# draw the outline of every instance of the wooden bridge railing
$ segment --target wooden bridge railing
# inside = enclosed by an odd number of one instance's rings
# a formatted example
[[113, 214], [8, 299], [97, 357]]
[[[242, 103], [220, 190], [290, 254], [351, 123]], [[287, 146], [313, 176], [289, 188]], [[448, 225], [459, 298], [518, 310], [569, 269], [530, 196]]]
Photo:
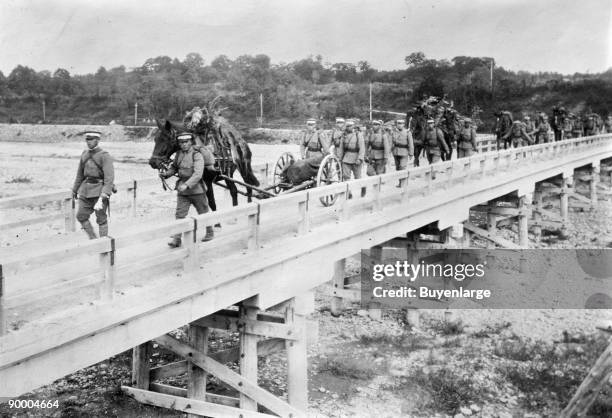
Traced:
[[[36, 292], [39, 297], [49, 297], [74, 290], [83, 276], [90, 276], [80, 286], [95, 286], [97, 293], [96, 299], [106, 302], [112, 300], [117, 290], [118, 278], [128, 283], [143, 275], [135, 274], [144, 270], [181, 262], [183, 274], [194, 274], [201, 264], [200, 253], [211, 251], [226, 245], [235, 250], [255, 252], [281, 238], [286, 238], [290, 230], [296, 236], [307, 234], [319, 225], [338, 222], [338, 229], [360, 209], [359, 214], [379, 212], [388, 206], [405, 204], [412, 196], [430, 195], [436, 191], [450, 189], [454, 186], [503, 174], [508, 177], [524, 175], [524, 171], [551, 167], [586, 158], [597, 158], [604, 151], [610, 151], [612, 134], [589, 137], [506, 150], [495, 153], [477, 154], [469, 158], [438, 163], [431, 165], [321, 187], [180, 220], [144, 224], [137, 229], [124, 232], [116, 235], [82, 243], [68, 243], [50, 248], [36, 248], [29, 244], [16, 248], [0, 263], [0, 331], [6, 332], [6, 309], [33, 303], [32, 292]], [[132, 261], [124, 250], [128, 247], [163, 240], [171, 234], [182, 234], [183, 248], [161, 254], [146, 250], [139, 252]], [[234, 225], [213, 241], [214, 247], [207, 243], [199, 244], [199, 239], [207, 227], [218, 223]], [[53, 271], [54, 267], [60, 267], [64, 263], [78, 263], [78, 276], [67, 281], [64, 270]], [[318, 199], [336, 195], [338, 200], [333, 206], [323, 207]], [[85, 257], [99, 258], [99, 263], [87, 263]], [[27, 198], [20, 198], [22, 202], [28, 203]], [[216, 262], [222, 262], [223, 257], [219, 257]]]

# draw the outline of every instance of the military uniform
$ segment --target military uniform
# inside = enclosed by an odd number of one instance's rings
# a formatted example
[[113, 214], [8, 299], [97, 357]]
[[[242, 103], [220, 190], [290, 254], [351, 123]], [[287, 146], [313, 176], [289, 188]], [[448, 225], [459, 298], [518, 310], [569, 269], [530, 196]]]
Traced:
[[514, 148], [525, 146], [530, 144], [534, 141], [526, 134], [524, 124], [519, 121], [514, 121], [511, 126], [509, 132], [502, 139], [510, 141], [512, 147], [516, 147]]
[[465, 126], [460, 129], [458, 137], [457, 154], [458, 158], [471, 157], [477, 150], [476, 133], [473, 127], [470, 126], [468, 127]]
[[530, 138], [534, 138], [536, 131], [535, 123], [530, 119], [526, 118], [525, 118], [524, 122], [525, 132]]
[[330, 142], [322, 132], [318, 130], [310, 131], [307, 130], [303, 132], [300, 142], [300, 150], [303, 158], [313, 158], [317, 157], [321, 158], [328, 154], [330, 149]]
[[409, 158], [414, 156], [414, 146], [412, 134], [408, 129], [395, 129], [392, 134], [392, 153], [394, 158], [396, 170], [403, 170], [407, 168]]
[[365, 145], [369, 162], [368, 171], [368, 175], [383, 174], [386, 172], [386, 165], [391, 153], [390, 145], [388, 135], [381, 130], [377, 132], [370, 132], [365, 141]]
[[424, 138], [424, 145], [426, 152], [427, 158], [430, 164], [432, 164], [441, 161], [441, 156], [442, 152], [450, 153], [450, 151], [444, 139], [444, 135], [441, 129], [435, 127], [432, 129], [426, 128]]
[[[114, 169], [112, 157], [107, 152], [96, 146], [95, 148], [86, 150], [81, 155], [74, 184], [72, 188], [73, 195], [78, 195], [78, 199], [79, 205], [76, 217], [88, 235], [90, 239], [97, 238], [89, 221], [92, 212], [95, 212], [96, 218], [96, 223], [98, 224], [100, 236], [108, 236], [108, 226], [107, 211], [109, 200], [114, 188]], [[96, 204], [100, 198], [103, 206], [99, 209], [95, 209]]]
[[573, 120], [572, 129], [572, 137], [574, 138], [578, 138], [583, 136], [583, 122], [578, 118], [577, 118]]
[[605, 133], [612, 133], [612, 117], [610, 116], [608, 116], [605, 122], [604, 129], [605, 127]]
[[548, 143], [549, 141], [549, 137], [548, 133], [549, 129], [549, 126], [548, 121], [547, 123], [545, 119], [540, 119], [539, 122], [536, 127], [536, 144]]
[[[206, 188], [202, 180], [205, 164], [205, 158], [203, 154], [209, 154], [204, 150], [198, 151], [191, 145], [187, 151], [179, 150], [176, 154], [174, 159], [168, 170], [164, 173], [164, 177], [170, 177], [176, 174], [178, 175], [178, 179], [176, 183], [177, 197], [177, 203], [175, 215], [176, 220], [185, 218], [188, 214], [190, 206], [194, 206], [198, 214], [209, 213], [209, 208], [206, 195], [205, 196]], [[181, 246], [180, 235], [174, 235], [169, 245], [173, 247]], [[214, 234], [212, 226], [206, 226], [206, 235], [203, 240], [206, 241], [212, 238]], [[210, 167], [210, 154], [206, 157]], [[186, 186], [183, 191], [181, 186]]]
[[365, 142], [362, 134], [356, 131], [351, 132], [345, 132], [342, 137], [338, 151], [338, 157], [342, 164], [343, 179], [350, 180], [352, 172], [355, 179], [361, 178], [361, 169], [365, 156]]

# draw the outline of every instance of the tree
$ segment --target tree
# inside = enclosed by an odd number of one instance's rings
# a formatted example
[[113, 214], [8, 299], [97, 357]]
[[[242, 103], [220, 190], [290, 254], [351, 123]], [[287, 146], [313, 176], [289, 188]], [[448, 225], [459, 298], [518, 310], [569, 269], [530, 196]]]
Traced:
[[38, 76], [34, 70], [26, 66], [19, 65], [11, 71], [8, 77], [7, 82], [9, 89], [15, 93], [20, 95], [28, 93], [34, 93], [38, 88]]
[[232, 63], [232, 61], [225, 55], [221, 55], [217, 57], [211, 62], [211, 67], [218, 71], [219, 72], [223, 73], [229, 71], [231, 67]]
[[419, 66], [425, 62], [425, 55], [423, 52], [419, 51], [420, 52], [416, 52], [412, 53], [406, 57], [405, 58], [405, 62], [407, 66], [412, 67], [417, 67]]

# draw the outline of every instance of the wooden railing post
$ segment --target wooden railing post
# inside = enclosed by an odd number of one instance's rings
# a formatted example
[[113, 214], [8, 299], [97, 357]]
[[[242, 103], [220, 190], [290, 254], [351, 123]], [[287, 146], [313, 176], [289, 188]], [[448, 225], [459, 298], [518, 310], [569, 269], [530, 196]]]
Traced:
[[298, 202], [298, 206], [299, 220], [297, 230], [298, 235], [302, 235], [307, 234], [310, 228], [309, 221], [310, 221], [308, 209], [309, 201], [309, 194], [310, 193], [306, 192], [304, 200]]
[[184, 271], [186, 274], [190, 274], [197, 270], [199, 264], [198, 259], [198, 254], [196, 242], [197, 238], [197, 220], [193, 218], [193, 226], [190, 230], [182, 232], [182, 244], [188, 251], [187, 257], [185, 258], [183, 266]]
[[64, 213], [65, 228], [65, 232], [70, 232], [76, 230], [75, 220], [75, 216], [73, 215], [74, 201], [72, 197], [62, 200], [62, 209]]
[[382, 180], [381, 176], [378, 176], [378, 183], [374, 185], [373, 186], [373, 199], [374, 197], [372, 208], [372, 212], [380, 211], [382, 209], [381, 200], [381, 194]]
[[247, 249], [250, 251], [257, 250], [259, 247], [259, 228], [260, 212], [261, 208], [259, 204], [257, 204], [257, 212], [248, 216], [248, 226], [249, 234], [247, 240]]
[[132, 207], [132, 217], [136, 217], [137, 211], [137, 182], [135, 179], [133, 182]]
[[106, 302], [113, 299], [113, 295], [115, 279], [115, 239], [111, 237], [107, 237], [110, 241], [110, 250], [100, 254], [100, 264], [102, 272], [102, 277], [103, 279], [100, 288], [100, 299]]
[[403, 204], [407, 202], [408, 198], [408, 190], [410, 173], [408, 170], [406, 173], [406, 177], [399, 180], [399, 184], [401, 191], [401, 203]]

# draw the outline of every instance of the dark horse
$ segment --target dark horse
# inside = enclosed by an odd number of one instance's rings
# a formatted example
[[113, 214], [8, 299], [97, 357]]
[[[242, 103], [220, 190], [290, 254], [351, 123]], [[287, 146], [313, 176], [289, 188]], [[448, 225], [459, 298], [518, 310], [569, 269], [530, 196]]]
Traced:
[[444, 134], [444, 139], [449, 149], [449, 153], [447, 154], [443, 152], [443, 160], [446, 161], [451, 160], [452, 156], [453, 148], [454, 144], [456, 148], [456, 144], [460, 129], [460, 123], [457, 112], [453, 109], [446, 107], [444, 111], [443, 115], [438, 126]]
[[502, 139], [507, 136], [512, 127], [513, 122], [513, 118], [511, 112], [507, 111], [501, 111], [495, 113], [496, 118], [496, 122], [495, 131], [497, 142], [497, 150], [506, 149], [511, 148], [511, 139]]
[[[247, 143], [240, 136], [233, 132], [231, 138], [219, 129], [212, 132], [208, 132], [204, 135], [205, 141], [201, 139], [201, 135], [196, 135], [196, 149], [206, 145], [205, 140], [210, 135], [215, 137], [214, 141], [219, 143], [213, 153], [215, 157], [215, 170], [206, 169], [203, 177], [207, 189], [206, 194], [211, 210], [216, 211], [216, 204], [213, 189], [213, 183], [218, 184], [220, 174], [229, 177], [225, 179], [226, 188], [230, 191], [233, 206], [238, 205], [238, 190], [235, 183], [231, 179], [237, 167], [245, 183], [259, 187], [259, 182], [253, 173], [251, 166], [251, 159], [252, 155]], [[176, 137], [178, 133], [188, 130], [183, 124], [166, 120], [162, 122], [156, 120], [158, 128], [154, 138], [155, 144], [152, 155], [149, 160], [150, 166], [155, 169], [166, 169], [171, 162], [171, 156], [179, 149]], [[249, 202], [252, 198], [252, 189], [247, 188], [246, 195]], [[227, 122], [223, 122], [224, 127]]]
[[567, 122], [568, 116], [567, 112], [564, 107], [559, 107], [555, 106], [552, 110], [552, 114], [549, 118], [549, 124], [554, 133], [554, 138], [555, 142], [563, 140], [564, 138], [566, 122]]

